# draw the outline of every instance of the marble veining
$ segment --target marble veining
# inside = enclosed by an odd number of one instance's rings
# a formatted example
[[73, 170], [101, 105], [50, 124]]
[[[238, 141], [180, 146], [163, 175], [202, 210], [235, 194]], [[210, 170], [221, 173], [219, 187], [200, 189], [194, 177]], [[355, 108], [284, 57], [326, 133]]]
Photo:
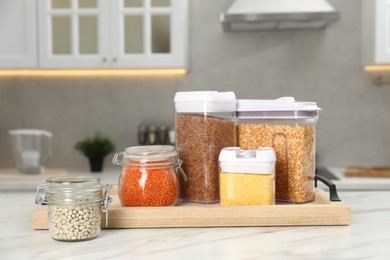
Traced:
[[390, 192], [344, 192], [340, 193], [343, 202], [352, 207], [352, 222], [350, 226], [319, 226], [297, 227], [242, 227], [220, 228], [161, 228], [139, 229], [117, 229], [103, 230], [96, 240], [81, 242], [60, 242], [52, 240], [47, 230], [40, 231], [32, 230], [31, 225], [31, 213], [38, 207], [34, 203], [34, 192], [1, 192], [0, 201], [3, 209], [0, 215], [0, 259], [177, 259], [307, 259], [389, 259], [390, 253], [390, 234], [389, 230], [390, 210]]

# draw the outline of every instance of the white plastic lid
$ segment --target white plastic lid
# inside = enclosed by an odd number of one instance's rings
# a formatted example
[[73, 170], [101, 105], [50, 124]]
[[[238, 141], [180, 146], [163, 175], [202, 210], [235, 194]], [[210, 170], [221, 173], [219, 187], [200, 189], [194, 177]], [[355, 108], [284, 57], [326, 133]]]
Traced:
[[174, 99], [175, 104], [176, 112], [182, 113], [211, 112], [234, 112], [236, 108], [236, 98], [234, 92], [203, 91], [189, 91], [185, 92], [177, 92]]
[[43, 135], [48, 137], [52, 137], [52, 133], [49, 132], [45, 130], [35, 129], [15, 129], [13, 130], [9, 130], [9, 134], [14, 135], [37, 135], [41, 136]]
[[237, 100], [237, 109], [236, 114], [237, 118], [242, 119], [295, 119], [308, 119], [315, 124], [318, 118], [319, 113], [320, 109], [315, 102], [296, 102], [293, 97], [283, 97], [273, 100]]
[[226, 147], [220, 152], [219, 159], [220, 166], [223, 172], [236, 173], [266, 174], [274, 173], [276, 158], [275, 152], [273, 148], [269, 147], [262, 147], [258, 149], [254, 150], [242, 150], [238, 147]]
[[241, 99], [237, 100], [237, 111], [320, 111], [321, 109], [317, 106], [316, 102], [297, 102], [294, 97], [282, 97], [277, 99], [271, 100]]

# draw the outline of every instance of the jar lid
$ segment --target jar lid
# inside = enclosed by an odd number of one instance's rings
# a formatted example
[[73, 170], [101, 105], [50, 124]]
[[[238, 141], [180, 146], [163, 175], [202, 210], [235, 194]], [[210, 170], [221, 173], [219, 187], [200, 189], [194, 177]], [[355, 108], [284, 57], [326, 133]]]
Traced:
[[262, 147], [258, 149], [254, 150], [242, 150], [238, 147], [228, 147], [223, 149], [220, 153], [219, 158], [220, 165], [223, 172], [236, 173], [266, 174], [273, 173], [275, 168], [276, 157], [274, 149], [270, 147]]
[[148, 165], [157, 164], [161, 165], [176, 164], [178, 163], [178, 151], [175, 146], [167, 145], [145, 145], [143, 146], [139, 146], [127, 147], [124, 152], [118, 153], [114, 155], [113, 162], [114, 165], [141, 165], [148, 162]]
[[137, 146], [129, 147], [125, 148], [125, 152], [124, 156], [128, 158], [130, 157], [134, 159], [138, 159], [141, 160], [145, 159], [150, 160], [161, 160], [169, 158], [175, 156], [177, 156], [178, 153], [175, 147], [170, 145], [147, 145], [143, 146]]
[[[47, 204], [79, 204], [100, 202], [103, 200], [103, 196], [102, 192], [104, 187], [101, 183], [101, 179], [97, 177], [85, 176], [63, 176], [61, 177], [53, 177], [46, 180], [46, 184], [38, 186], [38, 190], [40, 189], [39, 187], [43, 187], [47, 195]], [[38, 192], [37, 197], [38, 199]]]
[[177, 92], [174, 99], [175, 106], [176, 112], [183, 113], [211, 112], [234, 112], [236, 107], [236, 98], [234, 92], [202, 91], [188, 91], [184, 92]]
[[85, 191], [92, 192], [99, 192], [102, 190], [103, 186], [101, 182], [100, 178], [96, 177], [84, 176], [63, 176], [61, 177], [53, 177], [46, 180], [46, 184], [47, 186], [46, 191], [49, 193], [57, 193]]
[[47, 185], [62, 187], [101, 187], [101, 179], [97, 177], [87, 176], [63, 176], [59, 177], [53, 177], [46, 180]]
[[322, 109], [318, 107], [316, 102], [301, 102], [295, 101], [295, 97], [282, 97], [277, 99], [271, 100], [249, 99], [241, 99], [237, 100], [237, 117], [240, 118], [305, 118], [318, 117], [319, 111]]

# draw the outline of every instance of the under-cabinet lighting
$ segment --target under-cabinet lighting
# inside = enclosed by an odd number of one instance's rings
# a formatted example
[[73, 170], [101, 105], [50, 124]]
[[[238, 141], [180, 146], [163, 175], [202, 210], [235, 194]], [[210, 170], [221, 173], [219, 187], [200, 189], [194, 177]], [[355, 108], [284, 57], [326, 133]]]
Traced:
[[368, 66], [364, 66], [364, 71], [367, 72], [386, 72], [386, 71], [390, 72], [390, 65], [366, 65]]
[[131, 69], [97, 70], [56, 70], [0, 70], [0, 76], [182, 76], [186, 74], [186, 69]]

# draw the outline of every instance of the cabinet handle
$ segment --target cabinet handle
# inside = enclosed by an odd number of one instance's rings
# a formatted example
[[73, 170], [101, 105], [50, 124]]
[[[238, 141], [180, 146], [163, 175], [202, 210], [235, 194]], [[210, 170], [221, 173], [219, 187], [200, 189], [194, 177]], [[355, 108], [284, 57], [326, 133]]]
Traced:
[[107, 58], [104, 58], [102, 59], [103, 63], [107, 62]]

